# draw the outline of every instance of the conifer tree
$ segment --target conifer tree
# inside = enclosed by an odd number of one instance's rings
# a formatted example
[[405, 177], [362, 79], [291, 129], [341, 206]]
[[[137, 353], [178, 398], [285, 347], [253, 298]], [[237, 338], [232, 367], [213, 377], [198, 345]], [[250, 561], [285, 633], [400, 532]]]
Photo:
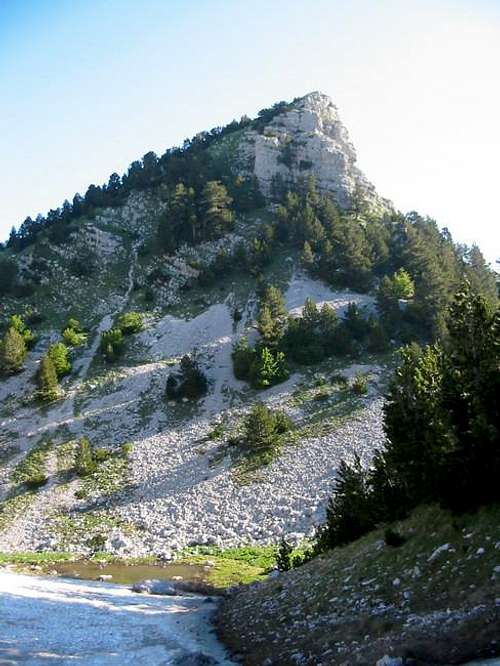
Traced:
[[52, 360], [47, 353], [42, 359], [37, 373], [38, 393], [39, 397], [45, 402], [51, 402], [58, 399], [60, 396], [60, 388], [58, 382], [56, 369]]
[[27, 354], [27, 348], [23, 337], [14, 327], [10, 326], [7, 331], [0, 345], [0, 371], [4, 374], [12, 374], [18, 372], [22, 367]]

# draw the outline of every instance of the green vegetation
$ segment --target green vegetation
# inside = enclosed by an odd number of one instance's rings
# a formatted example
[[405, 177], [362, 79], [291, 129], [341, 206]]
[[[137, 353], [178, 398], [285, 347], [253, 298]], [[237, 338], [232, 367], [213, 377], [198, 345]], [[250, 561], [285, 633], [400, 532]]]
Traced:
[[49, 346], [47, 353], [47, 355], [51, 360], [56, 372], [57, 378], [59, 378], [67, 374], [71, 371], [71, 362], [67, 346], [62, 341]]
[[252, 583], [261, 579], [272, 569], [276, 561], [276, 552], [274, 546], [253, 546], [224, 549], [213, 547], [198, 546], [184, 550], [179, 561], [182, 562], [203, 565], [209, 559], [213, 564], [207, 571], [207, 582], [221, 590], [235, 585]]
[[100, 349], [108, 362], [111, 362], [115, 360], [122, 354], [124, 347], [124, 338], [122, 330], [119, 328], [112, 328], [102, 333], [100, 345]]
[[40, 400], [49, 403], [61, 398], [61, 390], [58, 382], [58, 378], [56, 368], [52, 359], [47, 353], [42, 359], [37, 372], [37, 381], [38, 389], [37, 394]]
[[97, 462], [89, 440], [87, 437], [82, 437], [79, 441], [77, 447], [77, 452], [75, 458], [75, 470], [79, 476], [84, 477], [91, 475], [97, 470]]
[[439, 502], [457, 512], [467, 511], [500, 499], [498, 480], [500, 469], [500, 414], [498, 400], [500, 389], [500, 309], [494, 310], [483, 297], [474, 294], [466, 283], [450, 308], [446, 324], [448, 333], [441, 343], [421, 348], [414, 344], [401, 350], [401, 363], [390, 385], [384, 411], [387, 440], [383, 449], [376, 454], [372, 469], [363, 469], [357, 458], [352, 466], [342, 461], [336, 483], [336, 491], [328, 506], [326, 524], [319, 532], [317, 546], [319, 550], [341, 545], [358, 538], [381, 523], [400, 518], [421, 503]]
[[119, 316], [117, 323], [117, 328], [120, 329], [123, 335], [130, 335], [137, 332], [140, 332], [144, 327], [143, 314], [136, 312], [127, 312]]
[[10, 326], [7, 330], [0, 344], [0, 372], [5, 375], [13, 374], [21, 370], [27, 354], [27, 348], [23, 337], [14, 327]]
[[291, 436], [294, 425], [290, 418], [281, 410], [273, 410], [259, 402], [254, 405], [243, 421], [241, 433], [233, 436], [228, 440], [229, 452], [235, 454], [239, 464], [237, 472], [243, 482], [246, 475], [253, 472], [262, 466], [270, 463], [279, 453], [283, 445]]
[[71, 347], [77, 347], [82, 345], [87, 342], [87, 334], [83, 330], [80, 323], [77, 319], [73, 318], [69, 318], [65, 326], [62, 331], [62, 336], [65, 344]]
[[169, 400], [175, 400], [181, 398], [195, 399], [200, 397], [206, 393], [208, 389], [208, 382], [206, 376], [200, 368], [199, 363], [195, 355], [193, 357], [186, 355], [181, 359], [179, 372], [169, 374], [166, 385], [166, 395]]
[[51, 440], [34, 446], [13, 471], [11, 479], [14, 484], [24, 485], [29, 489], [35, 489], [47, 483], [48, 479], [46, 468], [48, 456], [53, 448]]

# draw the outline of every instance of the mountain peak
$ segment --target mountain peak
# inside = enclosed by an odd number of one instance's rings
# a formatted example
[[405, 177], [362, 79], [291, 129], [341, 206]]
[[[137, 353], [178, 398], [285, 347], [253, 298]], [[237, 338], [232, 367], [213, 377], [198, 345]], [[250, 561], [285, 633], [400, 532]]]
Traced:
[[266, 196], [270, 196], [276, 179], [280, 179], [287, 185], [291, 185], [311, 175], [315, 177], [319, 190], [330, 194], [340, 207], [346, 209], [350, 207], [355, 192], [359, 192], [373, 209], [379, 212], [391, 208], [390, 203], [380, 197], [373, 186], [357, 166], [356, 153], [347, 130], [341, 121], [337, 108], [329, 96], [319, 91], [313, 91], [286, 104], [280, 105], [277, 111], [264, 126], [247, 130], [245, 139], [240, 146], [241, 162], [248, 172], [248, 164], [258, 180], [261, 190]]

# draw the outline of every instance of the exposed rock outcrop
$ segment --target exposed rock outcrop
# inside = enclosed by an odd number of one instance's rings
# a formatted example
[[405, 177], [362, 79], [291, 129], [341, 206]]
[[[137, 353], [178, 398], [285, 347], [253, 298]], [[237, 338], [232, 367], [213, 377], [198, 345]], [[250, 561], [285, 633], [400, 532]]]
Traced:
[[279, 113], [259, 132], [253, 129], [245, 132], [240, 143], [239, 152], [239, 163], [246, 171], [253, 171], [258, 180], [262, 192], [267, 196], [271, 195], [273, 177], [279, 176], [286, 182], [295, 182], [310, 175], [314, 175], [319, 189], [332, 195], [341, 208], [348, 208], [352, 203], [354, 197], [358, 192], [373, 209], [380, 211], [392, 208], [390, 202], [380, 197], [373, 186], [356, 165], [356, 153], [345, 127], [340, 120], [337, 108], [329, 97], [319, 92], [313, 92], [289, 104]]

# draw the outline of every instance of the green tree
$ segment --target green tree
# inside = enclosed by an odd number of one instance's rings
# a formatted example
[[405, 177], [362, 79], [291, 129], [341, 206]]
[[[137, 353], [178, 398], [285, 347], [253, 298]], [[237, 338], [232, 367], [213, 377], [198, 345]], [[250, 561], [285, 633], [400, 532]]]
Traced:
[[53, 402], [59, 398], [61, 393], [58, 381], [56, 369], [52, 360], [47, 353], [42, 359], [37, 374], [38, 394], [39, 398], [45, 402]]
[[251, 378], [252, 382], [256, 388], [267, 388], [272, 385], [286, 380], [289, 376], [289, 372], [284, 353], [280, 351], [274, 351], [264, 345], [257, 354], [251, 368]]
[[14, 260], [8, 257], [0, 257], [0, 296], [4, 295], [12, 291], [15, 283], [18, 272], [18, 267]]
[[217, 238], [223, 235], [232, 229], [234, 221], [234, 214], [231, 209], [232, 200], [223, 184], [218, 181], [208, 181], [203, 188], [200, 201], [200, 227], [202, 240]]
[[27, 354], [27, 348], [23, 336], [14, 328], [11, 325], [7, 330], [0, 345], [0, 371], [5, 375], [13, 374], [21, 370]]
[[67, 374], [71, 371], [71, 362], [68, 348], [64, 343], [59, 342], [49, 346], [47, 353], [54, 366], [58, 378], [59, 378]]
[[261, 302], [261, 307], [257, 321], [257, 326], [262, 336], [266, 342], [271, 343], [278, 341], [284, 334], [286, 327], [288, 318], [288, 314], [283, 296], [280, 290], [273, 286], [269, 286], [265, 291], [264, 295]]
[[293, 423], [282, 411], [272, 410], [261, 402], [257, 402], [252, 408], [244, 420], [244, 440], [247, 446], [255, 451], [262, 450], [269, 450], [279, 444], [279, 436], [291, 430]]
[[124, 345], [124, 337], [120, 328], [112, 328], [103, 332], [101, 336], [100, 348], [107, 361], [114, 361], [122, 353]]

